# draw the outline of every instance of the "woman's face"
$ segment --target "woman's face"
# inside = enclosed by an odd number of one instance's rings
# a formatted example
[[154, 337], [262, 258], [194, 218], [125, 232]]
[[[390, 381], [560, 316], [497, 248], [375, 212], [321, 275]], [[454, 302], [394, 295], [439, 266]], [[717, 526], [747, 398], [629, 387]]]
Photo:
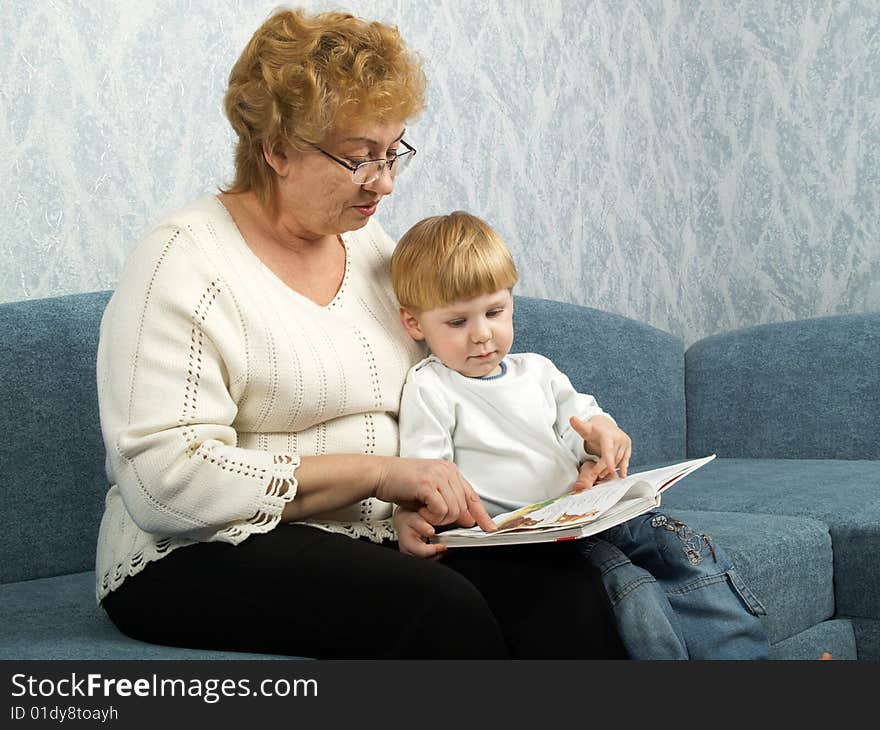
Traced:
[[[364, 227], [378, 207], [382, 198], [392, 192], [394, 183], [388, 168], [374, 181], [364, 185], [356, 185], [352, 179], [352, 172], [317, 149], [305, 151], [291, 149], [283, 164], [277, 166], [279, 203], [282, 214], [292, 219], [299, 235], [305, 238], [315, 238], [327, 235], [334, 235]], [[399, 149], [404, 130], [403, 121], [355, 123], [335, 131], [321, 148], [331, 155], [354, 165], [367, 160], [382, 159], [391, 156]]]

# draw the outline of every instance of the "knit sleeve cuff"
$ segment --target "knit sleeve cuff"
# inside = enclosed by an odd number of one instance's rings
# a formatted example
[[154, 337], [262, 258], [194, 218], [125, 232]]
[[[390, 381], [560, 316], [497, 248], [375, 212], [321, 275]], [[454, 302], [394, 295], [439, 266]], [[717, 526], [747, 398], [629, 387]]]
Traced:
[[301, 462], [299, 456], [287, 453], [271, 455], [273, 461], [266, 470], [264, 490], [257, 503], [257, 509], [254, 515], [245, 521], [233, 523], [220, 530], [210, 540], [238, 544], [251, 535], [269, 532], [280, 522], [282, 512], [286, 504], [292, 501], [297, 491], [298, 484], [295, 473]]

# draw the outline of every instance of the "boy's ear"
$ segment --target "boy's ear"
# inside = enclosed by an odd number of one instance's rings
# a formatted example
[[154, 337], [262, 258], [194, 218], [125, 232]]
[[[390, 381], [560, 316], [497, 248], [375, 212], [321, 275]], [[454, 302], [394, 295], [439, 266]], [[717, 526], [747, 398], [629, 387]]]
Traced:
[[404, 307], [400, 307], [400, 318], [403, 325], [409, 335], [413, 340], [420, 341], [424, 340], [425, 336], [422, 332], [418, 319], [415, 315]]

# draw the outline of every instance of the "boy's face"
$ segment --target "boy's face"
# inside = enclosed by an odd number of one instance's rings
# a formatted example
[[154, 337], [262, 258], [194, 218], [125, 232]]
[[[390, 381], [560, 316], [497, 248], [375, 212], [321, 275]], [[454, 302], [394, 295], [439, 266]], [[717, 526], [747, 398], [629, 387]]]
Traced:
[[448, 367], [468, 377], [483, 377], [500, 374], [500, 362], [510, 349], [513, 339], [513, 298], [510, 290], [506, 289], [489, 294], [482, 295], [416, 314], [401, 307], [401, 319], [412, 339], [426, 341], [432, 353]]

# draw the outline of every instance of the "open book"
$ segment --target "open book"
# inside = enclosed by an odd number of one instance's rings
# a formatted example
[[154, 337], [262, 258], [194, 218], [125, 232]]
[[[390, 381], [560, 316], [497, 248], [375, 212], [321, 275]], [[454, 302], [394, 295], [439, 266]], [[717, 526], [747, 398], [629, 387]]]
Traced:
[[430, 541], [457, 547], [465, 547], [572, 540], [601, 532], [659, 506], [661, 493], [678, 481], [715, 458], [714, 454], [708, 457], [680, 463], [603, 482], [581, 492], [571, 492], [556, 498], [524, 507], [514, 511], [498, 515], [493, 519], [498, 527], [496, 532], [486, 533], [480, 527], [452, 529], [437, 533]]

